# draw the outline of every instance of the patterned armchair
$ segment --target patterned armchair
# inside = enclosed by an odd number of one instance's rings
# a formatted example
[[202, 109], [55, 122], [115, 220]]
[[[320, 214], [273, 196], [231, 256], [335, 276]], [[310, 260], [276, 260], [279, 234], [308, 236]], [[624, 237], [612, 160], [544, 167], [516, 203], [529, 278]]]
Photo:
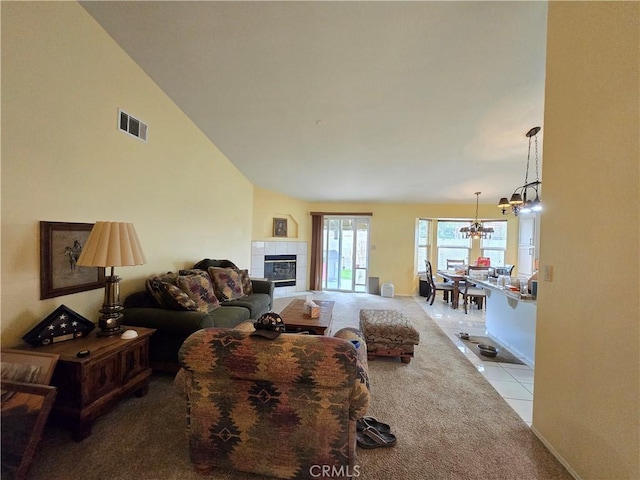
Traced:
[[[343, 329], [333, 337], [290, 334], [283, 334], [273, 340], [252, 336], [247, 331], [211, 328], [198, 331], [187, 338], [179, 353], [179, 361], [182, 367], [176, 378], [176, 384], [187, 397], [187, 430], [191, 459], [196, 469], [205, 472], [214, 467], [238, 470], [282, 478], [317, 478], [322, 466], [328, 465], [345, 473], [356, 464], [356, 420], [365, 415], [370, 404], [365, 342], [356, 329]], [[353, 338], [361, 342], [358, 349], [351, 342]]]

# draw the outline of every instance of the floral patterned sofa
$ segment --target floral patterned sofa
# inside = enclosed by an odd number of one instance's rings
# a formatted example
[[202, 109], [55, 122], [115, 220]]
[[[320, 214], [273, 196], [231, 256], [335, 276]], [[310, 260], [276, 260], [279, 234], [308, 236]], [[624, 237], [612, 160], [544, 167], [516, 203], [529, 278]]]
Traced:
[[[322, 466], [331, 466], [332, 472], [353, 470], [356, 460], [356, 420], [365, 415], [369, 404], [369, 389], [365, 342], [357, 329], [343, 328], [332, 337], [295, 334], [283, 334], [272, 340], [250, 335], [249, 330], [212, 328], [198, 331], [186, 340], [179, 352], [180, 370], [174, 381], [186, 399], [187, 431], [191, 459], [197, 470], [206, 473], [214, 467], [237, 470], [287, 479], [322, 478]], [[360, 346], [356, 348], [350, 340], [359, 340]]]

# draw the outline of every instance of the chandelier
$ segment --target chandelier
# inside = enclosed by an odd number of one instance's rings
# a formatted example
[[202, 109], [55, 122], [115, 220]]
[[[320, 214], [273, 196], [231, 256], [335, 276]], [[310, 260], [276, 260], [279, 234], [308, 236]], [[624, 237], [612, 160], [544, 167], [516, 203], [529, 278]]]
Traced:
[[[524, 184], [516, 189], [509, 200], [505, 197], [500, 198], [498, 206], [502, 210], [502, 214], [505, 215], [512, 212], [516, 217], [521, 213], [525, 213], [538, 212], [542, 210], [542, 205], [539, 194], [539, 187], [542, 183], [539, 178], [538, 138], [537, 136], [542, 127], [532, 127], [526, 134], [529, 140], [525, 179]], [[536, 177], [535, 181], [529, 182], [528, 178], [531, 153], [531, 148], [532, 138], [535, 146], [535, 171]], [[531, 194], [528, 199], [527, 192], [531, 189]], [[531, 200], [534, 192], [535, 194], [535, 199]]]
[[475, 192], [476, 198], [476, 212], [475, 219], [468, 227], [464, 227], [460, 229], [460, 233], [464, 234], [464, 238], [470, 238], [474, 239], [485, 238], [491, 238], [491, 234], [495, 231], [492, 227], [484, 227], [478, 220], [478, 210], [479, 196], [482, 192]]

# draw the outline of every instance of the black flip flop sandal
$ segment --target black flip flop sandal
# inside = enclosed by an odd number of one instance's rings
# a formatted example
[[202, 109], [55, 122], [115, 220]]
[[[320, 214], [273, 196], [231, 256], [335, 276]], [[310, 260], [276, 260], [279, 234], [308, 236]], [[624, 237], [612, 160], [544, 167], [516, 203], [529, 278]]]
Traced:
[[385, 433], [380, 432], [373, 428], [369, 427], [356, 434], [357, 441], [357, 445], [362, 448], [369, 449], [394, 446], [397, 442], [397, 438], [393, 434], [385, 432]]
[[366, 416], [359, 419], [356, 423], [357, 431], [361, 431], [369, 427], [373, 428], [380, 432], [385, 433], [390, 433], [391, 429], [390, 425], [379, 421], [375, 418], [371, 416]]

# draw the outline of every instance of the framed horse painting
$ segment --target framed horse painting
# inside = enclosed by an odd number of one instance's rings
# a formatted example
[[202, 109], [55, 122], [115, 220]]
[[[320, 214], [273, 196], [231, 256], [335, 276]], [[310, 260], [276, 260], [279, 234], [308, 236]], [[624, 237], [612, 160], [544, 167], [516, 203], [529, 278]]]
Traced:
[[44, 299], [100, 288], [104, 287], [104, 268], [96, 267], [84, 267], [76, 265], [78, 258], [93, 226], [91, 223], [50, 222], [40, 221], [40, 278], [41, 290], [40, 298]]

